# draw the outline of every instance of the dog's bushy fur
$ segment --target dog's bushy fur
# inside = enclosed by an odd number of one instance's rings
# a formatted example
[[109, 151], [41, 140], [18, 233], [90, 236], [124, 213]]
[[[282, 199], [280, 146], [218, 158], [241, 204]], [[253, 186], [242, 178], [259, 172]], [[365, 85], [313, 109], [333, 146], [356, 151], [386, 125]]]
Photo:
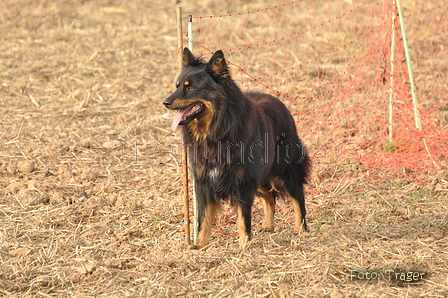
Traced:
[[289, 197], [292, 201], [296, 220], [294, 230], [298, 232], [306, 229], [304, 192], [303, 188], [309, 174], [310, 162], [303, 145], [298, 136], [293, 118], [288, 110], [280, 100], [268, 94], [251, 92], [243, 93], [230, 77], [228, 68], [222, 51], [216, 51], [207, 64], [199, 57], [194, 57], [186, 47], [183, 53], [183, 68], [176, 84], [176, 91], [164, 101], [165, 107], [179, 111], [174, 119], [172, 127], [175, 131], [178, 125], [182, 125], [185, 143], [189, 148], [190, 163], [193, 171], [196, 195], [198, 202], [199, 235], [193, 247], [200, 248], [206, 245], [211, 232], [211, 227], [222, 200], [230, 200], [237, 210], [240, 239], [240, 246], [244, 246], [251, 235], [251, 210], [255, 195], [262, 197], [265, 216], [263, 222], [263, 228], [268, 231], [274, 231], [274, 206], [277, 197]]

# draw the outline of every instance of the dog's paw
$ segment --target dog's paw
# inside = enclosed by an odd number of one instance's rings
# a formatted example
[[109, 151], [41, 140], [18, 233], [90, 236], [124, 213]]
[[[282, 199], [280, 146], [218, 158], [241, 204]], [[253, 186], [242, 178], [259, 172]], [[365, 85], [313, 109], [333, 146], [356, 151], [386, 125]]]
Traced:
[[190, 249], [193, 250], [199, 250], [205, 247], [205, 246], [197, 244], [194, 244], [190, 246]]
[[308, 229], [306, 223], [296, 223], [294, 227], [294, 233], [300, 233], [308, 231]]
[[274, 232], [275, 228], [275, 226], [273, 225], [265, 227], [262, 227], [260, 230], [260, 232], [265, 232], [270, 233]]

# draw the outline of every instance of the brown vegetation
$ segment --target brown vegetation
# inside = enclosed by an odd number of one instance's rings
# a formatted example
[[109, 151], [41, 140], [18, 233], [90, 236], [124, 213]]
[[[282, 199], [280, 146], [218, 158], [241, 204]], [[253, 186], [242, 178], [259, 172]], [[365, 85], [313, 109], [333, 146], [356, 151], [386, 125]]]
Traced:
[[[225, 297], [446, 297], [448, 293], [447, 241], [448, 225], [447, 207], [448, 171], [441, 170], [424, 185], [396, 176], [393, 180], [377, 183], [357, 178], [356, 168], [338, 168], [332, 173], [315, 174], [308, 188], [309, 233], [293, 234], [292, 208], [282, 202], [275, 218], [279, 224], [272, 234], [255, 231], [253, 239], [243, 251], [238, 248], [233, 212], [224, 212], [208, 247], [199, 251], [191, 250], [183, 244], [180, 153], [180, 137], [168, 131], [173, 113], [168, 113], [161, 103], [170, 92], [173, 78], [177, 70], [175, 6], [171, 1], [150, 0], [121, 1], [115, 0], [88, 1], [76, 0], [54, 1], [17, 0], [1, 2], [0, 8], [0, 295], [10, 297], [72, 297], [97, 296], [120, 297]], [[384, 271], [394, 270], [393, 278], [370, 281], [350, 277], [351, 273]], [[206, 15], [216, 8], [218, 2], [202, 1], [195, 9]], [[415, 272], [424, 278], [403, 282], [399, 270]], [[255, 225], [261, 226], [259, 201], [255, 209]], [[339, 185], [329, 187], [327, 178], [341, 177]], [[327, 188], [333, 191], [322, 195], [314, 191]], [[187, 14], [194, 6], [185, 5]], [[251, 1], [262, 7], [263, 1]]]

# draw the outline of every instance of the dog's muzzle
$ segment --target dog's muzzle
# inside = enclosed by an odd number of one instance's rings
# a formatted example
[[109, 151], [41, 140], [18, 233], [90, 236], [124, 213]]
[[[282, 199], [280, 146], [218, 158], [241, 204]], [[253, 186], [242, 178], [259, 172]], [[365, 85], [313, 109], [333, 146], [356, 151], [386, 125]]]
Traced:
[[163, 103], [166, 108], [170, 108], [171, 104], [172, 104], [173, 100], [172, 98], [168, 98], [166, 99], [165, 99]]

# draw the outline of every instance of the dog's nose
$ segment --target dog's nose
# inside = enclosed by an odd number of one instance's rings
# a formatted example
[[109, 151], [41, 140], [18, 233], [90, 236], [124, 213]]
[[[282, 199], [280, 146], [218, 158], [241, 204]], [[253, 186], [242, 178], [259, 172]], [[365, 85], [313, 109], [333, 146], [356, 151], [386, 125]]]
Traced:
[[166, 108], [169, 108], [171, 106], [172, 102], [173, 101], [168, 98], [164, 100], [163, 104], [164, 104]]

